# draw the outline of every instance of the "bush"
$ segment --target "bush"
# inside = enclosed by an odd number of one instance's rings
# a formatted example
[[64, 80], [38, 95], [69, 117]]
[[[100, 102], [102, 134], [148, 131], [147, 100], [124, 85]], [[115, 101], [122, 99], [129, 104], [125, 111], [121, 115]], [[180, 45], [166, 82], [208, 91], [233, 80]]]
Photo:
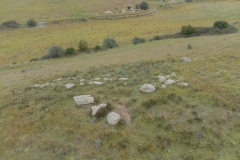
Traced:
[[188, 35], [197, 34], [197, 29], [196, 28], [191, 26], [192, 25], [187, 25], [189, 26], [182, 26], [181, 31], [182, 35]]
[[188, 3], [189, 2], [194, 2], [191, 0], [186, 0], [184, 1]]
[[163, 38], [159, 35], [157, 35], [153, 37], [153, 40], [161, 40]]
[[78, 47], [80, 52], [84, 52], [88, 50], [88, 43], [85, 41], [81, 40], [79, 43]]
[[229, 27], [229, 26], [228, 22], [224, 21], [216, 21], [213, 26], [215, 28], [221, 29], [225, 29], [225, 28]]
[[4, 28], [19, 28], [20, 25], [15, 21], [11, 20], [3, 23], [2, 23], [1, 27]]
[[48, 59], [55, 58], [59, 58], [63, 56], [64, 56], [65, 52], [65, 50], [60, 46], [52, 46], [49, 50], [47, 55], [44, 56], [40, 59]]
[[101, 46], [97, 45], [94, 45], [96, 46], [92, 49], [96, 52], [102, 50]]
[[105, 49], [111, 48], [118, 47], [118, 45], [115, 39], [113, 38], [105, 38], [103, 42], [103, 48], [107, 48]]
[[27, 21], [27, 26], [30, 27], [36, 27], [37, 26], [37, 22], [35, 20], [31, 19]]
[[143, 10], [147, 10], [149, 7], [147, 2], [143, 1], [143, 2], [139, 4], [140, 9]]
[[140, 5], [138, 4], [136, 4], [135, 7], [135, 9], [140, 9]]
[[70, 56], [74, 54], [76, 53], [74, 52], [76, 52], [74, 48], [67, 48], [65, 51], [65, 55]]
[[144, 38], [134, 37], [132, 41], [132, 43], [136, 45], [136, 44], [143, 43], [146, 41]]

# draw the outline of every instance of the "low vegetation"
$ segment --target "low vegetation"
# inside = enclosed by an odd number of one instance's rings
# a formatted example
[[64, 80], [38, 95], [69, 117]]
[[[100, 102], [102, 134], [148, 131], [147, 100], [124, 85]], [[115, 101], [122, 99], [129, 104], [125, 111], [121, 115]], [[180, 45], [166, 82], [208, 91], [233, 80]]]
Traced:
[[19, 28], [20, 26], [20, 24], [13, 20], [9, 20], [11, 21], [7, 21], [3, 23], [2, 22], [1, 28]]
[[109, 38], [105, 38], [103, 41], [103, 48], [108, 49], [114, 48], [119, 46], [118, 45], [115, 39], [113, 38], [107, 37]]
[[141, 43], [145, 43], [146, 41], [144, 38], [134, 37], [132, 41], [133, 44], [135, 45]]
[[27, 26], [30, 27], [36, 27], [37, 26], [37, 22], [35, 20], [31, 19], [27, 21]]

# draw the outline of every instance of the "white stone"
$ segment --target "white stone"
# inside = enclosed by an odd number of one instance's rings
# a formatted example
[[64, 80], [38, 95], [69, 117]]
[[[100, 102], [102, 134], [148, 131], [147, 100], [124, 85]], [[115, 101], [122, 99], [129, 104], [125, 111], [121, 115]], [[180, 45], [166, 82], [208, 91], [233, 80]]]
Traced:
[[85, 79], [81, 79], [80, 82], [82, 83], [86, 81]]
[[183, 57], [182, 60], [184, 62], [191, 62], [192, 60], [186, 57]]
[[92, 106], [91, 109], [92, 107], [92, 115], [95, 116], [100, 109], [105, 108], [106, 108], [107, 104], [104, 103], [96, 106]]
[[81, 86], [85, 84], [86, 83], [82, 83], [82, 81], [80, 84]]
[[65, 87], [68, 89], [69, 89], [75, 86], [75, 84], [68, 83], [64, 85], [66, 86]]
[[160, 83], [162, 83], [166, 81], [166, 77], [161, 75], [157, 76], [159, 80]]
[[105, 83], [104, 82], [96, 81], [90, 81], [89, 84], [101, 85]]
[[175, 81], [171, 79], [169, 79], [165, 81], [166, 86], [167, 85], [170, 85], [174, 83], [175, 83]]
[[115, 112], [112, 112], [107, 115], [107, 120], [108, 124], [112, 125], [116, 125], [121, 119], [121, 116]]
[[63, 80], [63, 78], [59, 78], [55, 80], [53, 81], [59, 81]]
[[144, 84], [140, 87], [140, 91], [144, 92], [148, 92], [146, 93], [151, 92], [152, 92], [156, 90], [154, 85], [150, 84]]
[[79, 96], [74, 96], [73, 98], [76, 104], [79, 105], [85, 105], [94, 103], [94, 98], [90, 95], [81, 95]]
[[118, 78], [119, 81], [127, 81], [129, 79], [127, 78]]
[[160, 86], [162, 87], [160, 88], [165, 89], [166, 87], [166, 85], [164, 84]]
[[100, 81], [102, 79], [98, 78], [94, 78], [94, 81]]
[[189, 84], [185, 82], [181, 82], [179, 83], [178, 84], [178, 85], [183, 87], [187, 87]]

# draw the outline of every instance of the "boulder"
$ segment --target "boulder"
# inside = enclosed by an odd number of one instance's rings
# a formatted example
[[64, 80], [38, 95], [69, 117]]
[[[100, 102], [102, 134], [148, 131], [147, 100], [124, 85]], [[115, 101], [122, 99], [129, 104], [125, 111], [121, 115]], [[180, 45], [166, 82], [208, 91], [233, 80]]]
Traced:
[[79, 105], [85, 105], [94, 103], [94, 98], [90, 95], [81, 95], [79, 96], [74, 96], [73, 98], [76, 104]]
[[184, 57], [183, 56], [182, 61], [188, 63], [186, 62], [191, 62], [192, 60], [190, 58]]
[[152, 92], [156, 90], [154, 85], [150, 84], [144, 84], [140, 87], [140, 91], [145, 92]]
[[107, 105], [107, 104], [104, 103], [96, 106], [92, 106], [91, 109], [92, 107], [92, 115], [95, 116], [98, 112], [99, 111], [102, 109], [105, 109]]
[[68, 83], [64, 85], [66, 86], [65, 87], [68, 89], [69, 89], [75, 86], [75, 84]]
[[129, 79], [127, 78], [118, 78], [119, 81], [127, 81]]
[[110, 112], [107, 116], [107, 120], [108, 124], [112, 125], [116, 125], [121, 119], [121, 117], [118, 113], [114, 112]]
[[177, 84], [182, 87], [187, 87], [189, 84], [185, 82], [181, 82]]
[[157, 76], [159, 80], [160, 83], [162, 83], [166, 81], [166, 77], [161, 75]]
[[171, 79], [169, 79], [165, 81], [166, 86], [167, 85], [170, 85], [174, 83], [175, 83], [175, 81]]

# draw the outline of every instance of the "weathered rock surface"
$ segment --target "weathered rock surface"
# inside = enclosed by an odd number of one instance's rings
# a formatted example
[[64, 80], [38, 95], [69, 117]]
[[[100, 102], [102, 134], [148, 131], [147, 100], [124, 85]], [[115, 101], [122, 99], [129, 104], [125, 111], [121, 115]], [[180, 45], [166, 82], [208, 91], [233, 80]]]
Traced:
[[121, 119], [121, 117], [118, 113], [114, 112], [110, 112], [107, 116], [107, 120], [108, 124], [112, 125], [116, 125]]
[[100, 85], [104, 84], [104, 82], [96, 81], [92, 81], [88, 83], [91, 84]]
[[156, 90], [154, 85], [150, 84], [144, 84], [140, 87], [140, 91], [150, 93], [148, 92], [152, 92]]
[[171, 79], [169, 79], [165, 81], [166, 86], [167, 85], [170, 85], [174, 83], [175, 83], [175, 81]]
[[181, 82], [177, 84], [182, 87], [187, 87], [189, 84], [185, 82]]
[[165, 76], [160, 75], [158, 76], [157, 76], [159, 80], [160, 83], [162, 83], [166, 81], [167, 80]]
[[64, 85], [66, 86], [65, 87], [68, 89], [69, 89], [75, 86], [75, 84], [68, 83]]
[[166, 87], [166, 85], [164, 84], [160, 86], [162, 87], [160, 88], [165, 89]]
[[92, 115], [95, 116], [98, 112], [99, 111], [102, 109], [106, 108], [107, 104], [104, 103], [96, 106], [92, 106], [91, 109], [92, 107]]
[[190, 58], [184, 57], [182, 59], [183, 62], [191, 62], [192, 60]]
[[74, 96], [73, 98], [76, 104], [79, 105], [85, 105], [94, 103], [94, 98], [90, 95], [81, 95], [79, 96]]

